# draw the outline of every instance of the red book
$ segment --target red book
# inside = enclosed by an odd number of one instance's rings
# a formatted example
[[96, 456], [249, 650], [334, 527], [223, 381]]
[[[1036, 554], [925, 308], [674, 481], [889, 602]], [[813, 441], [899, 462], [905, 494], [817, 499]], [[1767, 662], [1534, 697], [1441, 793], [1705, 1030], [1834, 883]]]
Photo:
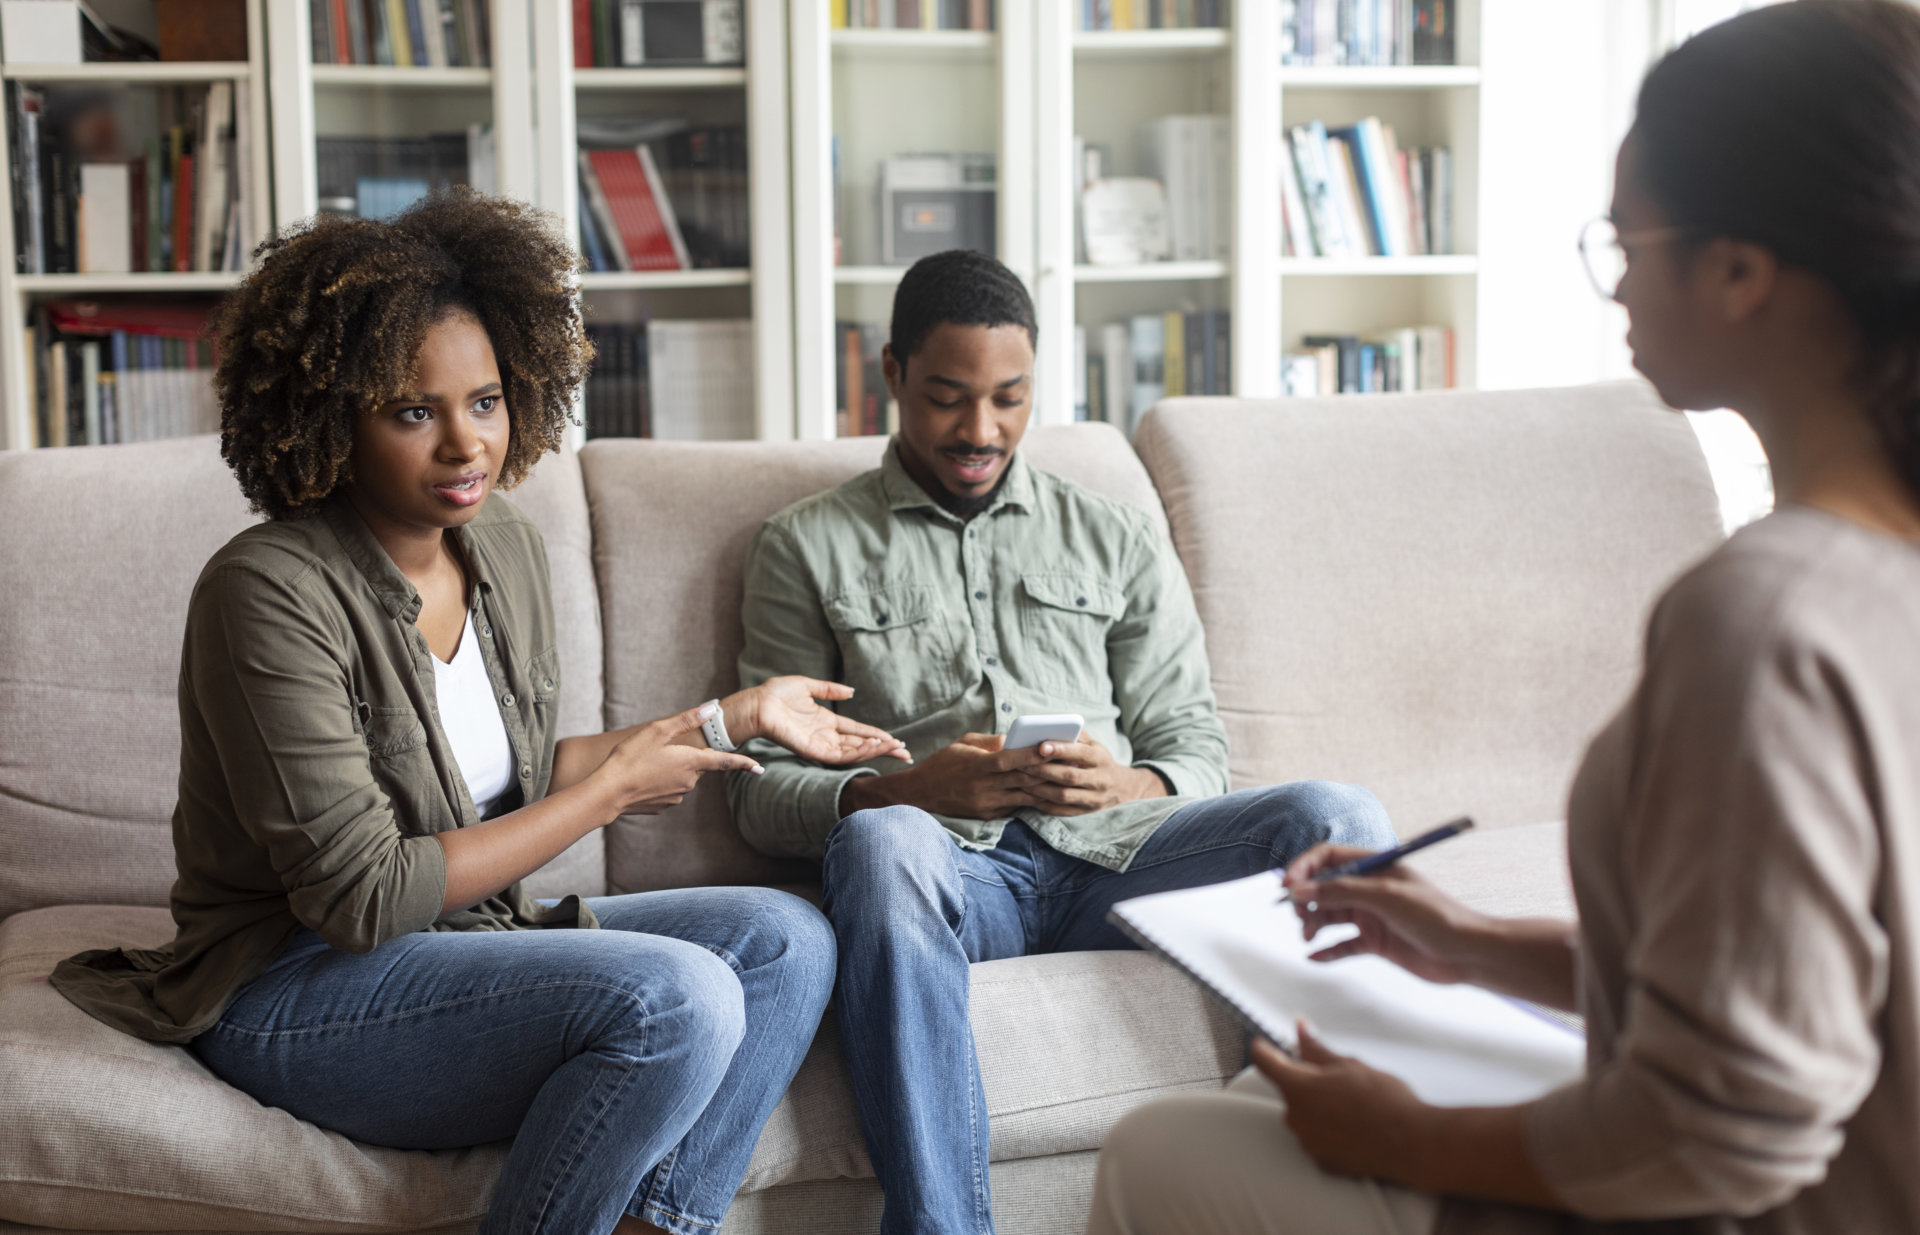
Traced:
[[201, 306], [143, 300], [51, 301], [44, 306], [51, 326], [64, 333], [102, 335], [121, 330], [136, 334], [185, 339], [198, 339], [206, 334], [212, 309]]
[[588, 157], [608, 203], [632, 270], [676, 270], [682, 267], [636, 151], [632, 149], [589, 150]]
[[572, 7], [573, 39], [573, 63], [575, 68], [591, 68], [595, 66], [592, 9], [594, 0], [573, 0]]
[[182, 153], [178, 159], [174, 176], [173, 243], [174, 271], [189, 272], [193, 270], [193, 206], [194, 154]]
[[339, 64], [348, 64], [352, 62], [352, 50], [347, 12], [347, 0], [332, 0], [331, 7], [332, 44], [335, 54], [335, 62]]

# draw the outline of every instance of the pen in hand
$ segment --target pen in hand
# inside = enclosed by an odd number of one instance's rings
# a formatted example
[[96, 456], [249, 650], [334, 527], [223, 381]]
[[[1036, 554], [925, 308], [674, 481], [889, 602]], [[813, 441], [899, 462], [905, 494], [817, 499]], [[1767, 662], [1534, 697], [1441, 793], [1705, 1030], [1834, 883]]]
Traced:
[[[1372, 874], [1391, 866], [1407, 855], [1449, 838], [1474, 827], [1472, 817], [1462, 816], [1432, 829], [1394, 848], [1356, 858], [1319, 872], [1315, 877], [1315, 882], [1323, 882], [1341, 878]], [[1282, 892], [1276, 903], [1285, 903], [1292, 899], [1292, 891]]]

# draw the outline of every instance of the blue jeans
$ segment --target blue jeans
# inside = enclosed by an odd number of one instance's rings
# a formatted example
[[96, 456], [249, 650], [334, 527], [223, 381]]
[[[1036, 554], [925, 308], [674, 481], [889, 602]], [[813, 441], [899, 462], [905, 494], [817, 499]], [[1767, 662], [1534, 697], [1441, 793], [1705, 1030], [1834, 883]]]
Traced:
[[703, 1235], [722, 1225], [760, 1132], [803, 1059], [832, 990], [836, 950], [826, 919], [799, 897], [763, 888], [706, 888], [589, 899], [603, 929], [412, 933], [358, 955], [336, 951], [305, 929], [191, 1047], [215, 1073], [261, 1101], [365, 1143], [435, 1150], [514, 1138], [481, 1233], [604, 1235], [627, 1213], [682, 1235]]
[[885, 1197], [882, 1233], [992, 1233], [987, 1113], [969, 1021], [969, 963], [1043, 952], [1131, 948], [1131, 942], [1106, 920], [1109, 908], [1120, 899], [1235, 879], [1283, 864], [1325, 840], [1377, 849], [1396, 843], [1385, 809], [1367, 790], [1324, 782], [1298, 782], [1234, 793], [1183, 807], [1162, 825], [1123, 873], [1058, 853], [1022, 824], [1012, 823], [992, 851], [965, 850], [926, 812], [904, 805], [858, 812], [842, 820], [828, 837], [824, 858], [825, 909], [840, 945], [837, 1017], [863, 1131]]

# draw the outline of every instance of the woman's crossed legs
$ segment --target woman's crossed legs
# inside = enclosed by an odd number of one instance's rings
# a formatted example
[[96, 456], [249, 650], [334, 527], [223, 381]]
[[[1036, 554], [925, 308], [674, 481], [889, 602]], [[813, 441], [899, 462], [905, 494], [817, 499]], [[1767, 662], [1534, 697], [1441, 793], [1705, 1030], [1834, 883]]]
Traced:
[[366, 1143], [433, 1150], [514, 1138], [482, 1233], [609, 1232], [623, 1212], [684, 1235], [718, 1229], [746, 1168], [759, 1131], [803, 1059], [833, 985], [835, 945], [826, 919], [802, 900], [766, 888], [711, 888], [589, 899], [603, 929], [414, 933], [359, 955], [337, 952], [305, 930], [192, 1047], [214, 1072], [262, 1101]]

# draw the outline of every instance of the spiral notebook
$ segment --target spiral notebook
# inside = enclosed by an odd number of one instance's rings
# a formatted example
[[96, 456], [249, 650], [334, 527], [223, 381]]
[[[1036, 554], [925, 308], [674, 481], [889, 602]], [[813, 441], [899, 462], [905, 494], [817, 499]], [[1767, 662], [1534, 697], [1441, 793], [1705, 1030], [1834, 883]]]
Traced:
[[1125, 900], [1113, 906], [1109, 919], [1144, 947], [1167, 958], [1227, 1004], [1249, 1028], [1292, 1051], [1297, 1018], [1305, 1016], [1328, 1047], [1403, 1079], [1425, 1102], [1446, 1106], [1505, 1105], [1535, 1099], [1578, 1078], [1584, 1069], [1585, 1043], [1581, 1033], [1531, 1007], [1473, 986], [1432, 984], [1379, 957], [1366, 956], [1319, 964], [1307, 956], [1355, 933], [1352, 927], [1332, 928], [1308, 946], [1293, 905], [1282, 901], [1280, 873], [1267, 872], [1237, 881]]

